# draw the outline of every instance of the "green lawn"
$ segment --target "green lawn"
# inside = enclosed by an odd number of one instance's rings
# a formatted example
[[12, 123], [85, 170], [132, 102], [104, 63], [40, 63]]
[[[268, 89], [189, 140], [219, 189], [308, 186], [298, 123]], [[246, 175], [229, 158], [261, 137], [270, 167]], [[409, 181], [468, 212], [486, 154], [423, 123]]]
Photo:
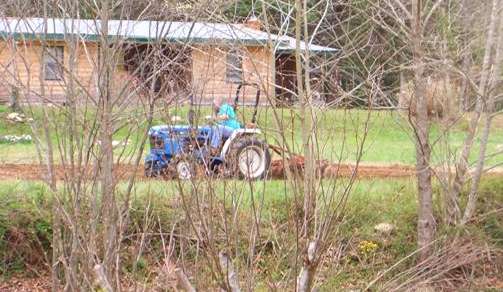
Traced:
[[[317, 133], [320, 156], [326, 159], [337, 161], [356, 161], [358, 151], [363, 141], [366, 127], [367, 133], [363, 146], [363, 152], [362, 161], [369, 163], [388, 163], [414, 164], [415, 160], [415, 152], [411, 131], [405, 118], [395, 111], [334, 110], [317, 111], [318, 124]], [[278, 122], [282, 125], [286, 143], [292, 147], [293, 151], [299, 152], [301, 148], [302, 134], [300, 130], [300, 121], [297, 109], [278, 109], [274, 110], [270, 107], [260, 107], [258, 115], [258, 124], [263, 131], [266, 138], [270, 143], [277, 143], [281, 140], [278, 129]], [[460, 120], [453, 128], [448, 137], [443, 137], [446, 142], [440, 141], [435, 144], [432, 159], [436, 162], [444, 161], [446, 156], [450, 153], [457, 153], [466, 133], [467, 120]], [[36, 161], [36, 151], [33, 143], [12, 145], [0, 143], [0, 162], [19, 163], [27, 163]], [[124, 116], [129, 119], [125, 124], [132, 127], [133, 132], [126, 150], [130, 153], [134, 151], [141, 136], [147, 126], [139, 112], [131, 112]], [[30, 128], [25, 124], [12, 124], [6, 121], [5, 117], [8, 113], [6, 106], [0, 106], [0, 135], [11, 135], [30, 134]], [[492, 153], [503, 148], [503, 132], [500, 127], [503, 123], [503, 117], [496, 117], [488, 147], [488, 153]], [[154, 124], [165, 124], [169, 117], [175, 115], [180, 116], [184, 121], [187, 114], [188, 107], [174, 107], [167, 111], [159, 110], [155, 117]], [[120, 141], [125, 139], [129, 130], [123, 127], [117, 130], [114, 138]], [[438, 124], [432, 124], [432, 141], [436, 141], [442, 132]], [[503, 163], [503, 154], [487, 160], [490, 164]], [[200, 120], [211, 111], [209, 107], [202, 107], [199, 112]], [[246, 108], [239, 113], [244, 113], [247, 121], [251, 115], [251, 108]], [[472, 161], [476, 156], [476, 151], [479, 145], [477, 140], [471, 156]], [[35, 119], [40, 119], [40, 109], [35, 108]], [[59, 117], [57, 109], [51, 109], [51, 113]], [[63, 127], [64, 123], [56, 120], [56, 125]], [[117, 149], [116, 154], [120, 153], [123, 149]], [[57, 141], [55, 135], [52, 141]], [[449, 146], [448, 152], [445, 145]]]

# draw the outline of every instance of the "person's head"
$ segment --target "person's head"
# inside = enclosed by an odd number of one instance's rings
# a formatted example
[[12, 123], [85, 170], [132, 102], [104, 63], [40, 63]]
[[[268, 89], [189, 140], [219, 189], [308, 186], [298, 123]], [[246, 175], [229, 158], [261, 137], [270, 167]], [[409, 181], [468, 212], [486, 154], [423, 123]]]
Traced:
[[222, 98], [218, 96], [216, 96], [213, 100], [213, 106], [215, 110], [218, 110], [221, 106], [223, 102]]

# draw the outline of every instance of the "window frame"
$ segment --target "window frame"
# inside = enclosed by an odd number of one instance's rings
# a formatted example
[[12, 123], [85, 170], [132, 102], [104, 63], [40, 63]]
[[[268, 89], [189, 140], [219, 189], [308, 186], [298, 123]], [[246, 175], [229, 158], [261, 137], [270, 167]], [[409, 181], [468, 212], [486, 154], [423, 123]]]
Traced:
[[225, 80], [229, 83], [239, 83], [243, 82], [243, 51], [238, 48], [232, 48], [227, 51], [226, 58], [226, 76]]
[[64, 46], [49, 46], [44, 49], [42, 63], [43, 61], [43, 74], [44, 80], [49, 81], [60, 81], [64, 80], [64, 73], [63, 69], [64, 61]]

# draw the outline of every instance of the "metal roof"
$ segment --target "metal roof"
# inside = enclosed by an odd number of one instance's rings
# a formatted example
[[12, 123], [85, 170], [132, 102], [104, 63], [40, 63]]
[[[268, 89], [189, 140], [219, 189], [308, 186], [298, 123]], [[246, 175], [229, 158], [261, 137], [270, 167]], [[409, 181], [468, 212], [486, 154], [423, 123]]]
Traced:
[[[287, 52], [295, 51], [297, 48], [296, 43], [296, 39], [288, 36], [281, 36], [282, 41], [279, 45], [277, 49], [277, 51], [283, 52], [289, 51]], [[302, 41], [300, 43], [300, 50], [303, 51], [307, 49], [311, 52], [319, 52], [334, 53], [338, 51], [337, 49], [313, 44], [307, 44], [306, 42]]]
[[[218, 42], [260, 46], [264, 45], [271, 41], [276, 45], [276, 52], [296, 50], [296, 40], [288, 36], [280, 36], [249, 28], [242, 24], [191, 22], [148, 21], [118, 20], [109, 20], [108, 25], [108, 36], [122, 38], [138, 42], [148, 42], [165, 40], [170, 42], [195, 43], [203, 43]], [[87, 19], [33, 18], [8, 18], [0, 19], [0, 35], [6, 38], [10, 36], [17, 38], [43, 39], [52, 40], [64, 39], [68, 35], [75, 35], [90, 41], [97, 40], [101, 34], [102, 24], [100, 20]], [[308, 49], [314, 52], [335, 52], [336, 49], [301, 42], [300, 46], [302, 50]]]

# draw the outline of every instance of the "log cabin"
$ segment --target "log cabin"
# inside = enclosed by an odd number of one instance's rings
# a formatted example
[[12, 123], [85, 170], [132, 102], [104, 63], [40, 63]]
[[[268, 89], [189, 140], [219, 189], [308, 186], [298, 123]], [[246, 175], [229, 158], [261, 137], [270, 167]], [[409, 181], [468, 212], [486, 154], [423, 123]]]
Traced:
[[[181, 102], [189, 101], [200, 104], [208, 104], [217, 95], [227, 98], [232, 97], [241, 82], [257, 83], [261, 89], [263, 102], [284, 101], [294, 99], [296, 84], [294, 52], [297, 48], [318, 55], [325, 56], [336, 53], [337, 49], [301, 42], [298, 47], [295, 39], [286, 35], [274, 35], [261, 30], [261, 23], [254, 17], [243, 23], [218, 23], [151, 21], [109, 20], [106, 25], [99, 20], [88, 19], [30, 18], [5, 18], [0, 20], [0, 102], [7, 103], [15, 97], [23, 102], [55, 104], [66, 102], [77, 91], [91, 98], [99, 93], [100, 77], [100, 47], [105, 45], [118, 47], [111, 62], [114, 72], [112, 85], [116, 91], [137, 93], [139, 84], [167, 99], [174, 99]], [[243, 92], [242, 100], [245, 104], [253, 102], [255, 93], [252, 89]]]

